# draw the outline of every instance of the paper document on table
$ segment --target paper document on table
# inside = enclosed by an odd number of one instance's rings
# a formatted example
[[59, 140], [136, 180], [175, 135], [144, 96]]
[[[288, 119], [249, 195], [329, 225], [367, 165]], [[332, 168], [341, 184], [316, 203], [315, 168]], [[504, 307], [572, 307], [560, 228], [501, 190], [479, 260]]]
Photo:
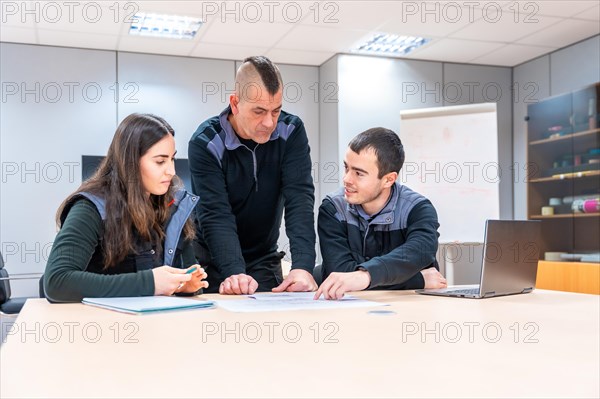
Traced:
[[217, 301], [217, 305], [222, 308], [234, 312], [260, 312], [279, 311], [302, 310], [335, 309], [383, 306], [388, 304], [370, 301], [346, 295], [340, 300], [326, 300], [321, 297], [319, 300], [313, 300], [315, 292], [299, 292], [297, 293], [287, 292], [274, 294], [270, 293], [264, 293], [249, 295], [246, 299], [234, 300], [225, 300]]

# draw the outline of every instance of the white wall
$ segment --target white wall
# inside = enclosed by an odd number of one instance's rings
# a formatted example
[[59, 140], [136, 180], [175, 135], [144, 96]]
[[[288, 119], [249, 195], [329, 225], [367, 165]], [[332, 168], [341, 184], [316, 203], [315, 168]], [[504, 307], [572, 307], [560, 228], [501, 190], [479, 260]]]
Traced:
[[580, 88], [587, 85], [600, 81], [600, 35], [598, 35], [574, 45], [559, 50], [550, 54], [550, 91], [551, 95], [556, 95]]
[[339, 144], [339, 93], [338, 70], [338, 58], [340, 57], [335, 56], [319, 67], [319, 85], [320, 134], [319, 138], [320, 156], [318, 160], [318, 166], [316, 169], [316, 180], [318, 184], [320, 195], [315, 202], [317, 206], [320, 206], [322, 198], [339, 187], [339, 174], [338, 176], [339, 154], [338, 150]]
[[[230, 102], [226, 90], [234, 87], [234, 62], [230, 61], [119, 52], [117, 56], [117, 65], [118, 77], [122, 92], [118, 112], [119, 122], [133, 112], [153, 113], [164, 118], [175, 130], [177, 157], [187, 158], [189, 140], [199, 125], [205, 120], [220, 113]], [[93, 155], [104, 155], [106, 151], [102, 151]]]
[[340, 149], [344, 154], [348, 143], [355, 135], [367, 129], [378, 126], [389, 128], [400, 134], [400, 111], [410, 109], [442, 106], [442, 96], [428, 95], [427, 90], [431, 89], [435, 90], [442, 82], [442, 64], [437, 62], [415, 61], [374, 57], [344, 55], [339, 57], [339, 107]]
[[[0, 242], [8, 273], [42, 273], [56, 230], [54, 218], [57, 208], [67, 195], [76, 189], [81, 181], [81, 155], [107, 148], [116, 127], [117, 107], [114, 97], [116, 86], [115, 52], [111, 52], [0, 43], [0, 79], [2, 83], [0, 154], [2, 168], [0, 202]], [[37, 294], [37, 280], [12, 281], [13, 296]], [[19, 92], [9, 96], [15, 85]]]

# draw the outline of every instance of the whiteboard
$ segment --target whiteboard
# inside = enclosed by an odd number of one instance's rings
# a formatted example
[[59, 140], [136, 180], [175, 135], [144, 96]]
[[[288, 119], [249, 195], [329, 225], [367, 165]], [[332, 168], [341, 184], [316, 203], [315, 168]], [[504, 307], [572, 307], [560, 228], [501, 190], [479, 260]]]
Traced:
[[403, 144], [406, 156], [405, 162], [399, 177], [399, 181], [428, 198], [434, 205], [437, 211], [440, 225], [440, 242], [483, 242], [485, 219], [499, 219], [499, 184], [501, 172], [498, 162], [498, 145], [496, 103], [491, 103], [432, 108], [404, 111], [400, 113], [401, 122], [399, 135]]

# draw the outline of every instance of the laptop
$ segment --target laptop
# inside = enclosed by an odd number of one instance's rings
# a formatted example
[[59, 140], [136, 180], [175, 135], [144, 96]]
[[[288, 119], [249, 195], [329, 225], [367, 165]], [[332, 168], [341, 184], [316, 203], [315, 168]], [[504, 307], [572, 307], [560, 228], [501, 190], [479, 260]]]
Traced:
[[483, 256], [480, 279], [480, 284], [472, 285], [451, 286], [443, 289], [427, 289], [415, 290], [421, 294], [456, 297], [475, 298], [483, 298], [532, 292], [535, 286], [541, 236], [541, 221], [499, 220], [486, 220]]

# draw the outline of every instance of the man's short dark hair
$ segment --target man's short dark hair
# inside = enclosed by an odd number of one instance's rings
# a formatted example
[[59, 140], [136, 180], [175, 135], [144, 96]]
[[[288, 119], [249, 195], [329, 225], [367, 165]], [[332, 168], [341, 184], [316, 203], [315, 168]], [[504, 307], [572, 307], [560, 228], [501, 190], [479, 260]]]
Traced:
[[403, 146], [400, 139], [396, 133], [391, 130], [381, 127], [377, 127], [366, 130], [354, 137], [349, 144], [349, 148], [353, 151], [358, 154], [363, 150], [371, 148], [375, 153], [379, 170], [378, 179], [389, 173], [394, 172], [399, 173], [404, 163], [405, 157]]
[[275, 95], [280, 89], [282, 85], [282, 79], [278, 68], [274, 65], [270, 59], [264, 56], [252, 56], [244, 59], [243, 63], [248, 62], [252, 64], [260, 76], [265, 87], [270, 95]]

